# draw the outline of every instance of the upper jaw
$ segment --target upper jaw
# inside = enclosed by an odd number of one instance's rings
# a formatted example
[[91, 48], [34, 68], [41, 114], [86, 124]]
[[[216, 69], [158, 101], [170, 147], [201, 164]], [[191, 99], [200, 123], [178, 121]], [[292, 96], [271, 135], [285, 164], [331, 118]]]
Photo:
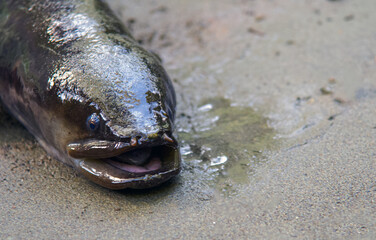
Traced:
[[177, 141], [173, 138], [164, 133], [161, 138], [145, 141], [140, 140], [136, 138], [131, 138], [127, 141], [113, 141], [93, 139], [87, 139], [79, 141], [69, 143], [66, 148], [67, 152], [70, 157], [77, 158], [106, 158], [113, 157], [132, 150], [140, 148], [150, 147], [162, 145], [167, 145], [173, 147], [178, 147]]
[[[146, 188], [158, 185], [176, 175], [180, 172], [180, 154], [177, 141], [165, 134], [159, 140], [141, 143], [135, 143], [132, 139], [128, 142], [124, 142], [101, 140], [92, 139], [70, 143], [67, 146], [68, 155], [72, 158], [76, 167], [81, 173], [94, 182], [107, 188], [113, 189], [136, 188]], [[133, 165], [129, 163], [118, 162], [115, 157], [137, 149], [138, 152], [145, 148], [150, 149], [151, 154], [150, 158], [146, 162], [139, 165]]]
[[130, 143], [124, 142], [111, 141], [92, 139], [80, 141], [69, 143], [67, 146], [67, 151], [69, 156], [75, 158], [106, 158], [113, 157], [119, 155], [124, 152], [129, 151], [135, 148]]

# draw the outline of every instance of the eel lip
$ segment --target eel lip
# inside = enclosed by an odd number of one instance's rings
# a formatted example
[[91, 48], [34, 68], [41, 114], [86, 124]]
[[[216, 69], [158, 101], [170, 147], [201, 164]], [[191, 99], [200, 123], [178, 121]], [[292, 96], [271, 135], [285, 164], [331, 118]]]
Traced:
[[[173, 145], [171, 142], [164, 142], [157, 144], [141, 146], [131, 146], [131, 144], [122, 142], [115, 142], [100, 140], [89, 140], [79, 143], [72, 143], [67, 145], [68, 154], [72, 157], [75, 167], [88, 179], [106, 188], [118, 190], [118, 189], [133, 188], [138, 189], [154, 187], [168, 180], [179, 173], [181, 160], [179, 149], [175, 141]], [[118, 157], [133, 151], [142, 151], [151, 152], [146, 163], [135, 165], [131, 163], [125, 163], [118, 160]]]
[[90, 140], [84, 141], [71, 143], [67, 145], [67, 151], [70, 156], [74, 158], [103, 158], [115, 156], [127, 151], [136, 148], [129, 143], [123, 142], [119, 142], [102, 140], [98, 140], [92, 139], [94, 140]]

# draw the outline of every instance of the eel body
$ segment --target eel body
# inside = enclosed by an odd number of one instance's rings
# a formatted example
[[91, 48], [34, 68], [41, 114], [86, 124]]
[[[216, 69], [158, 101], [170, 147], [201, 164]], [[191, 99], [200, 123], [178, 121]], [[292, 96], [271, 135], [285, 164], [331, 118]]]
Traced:
[[67, 0], [63, 1], [41, 0], [0, 0], [0, 96], [2, 103], [36, 138], [48, 153], [72, 167], [97, 184], [112, 189], [137, 188], [146, 188], [158, 185], [179, 173], [181, 160], [177, 141], [173, 136], [176, 99], [173, 86], [158, 57], [142, 48], [114, 15], [102, 0]]

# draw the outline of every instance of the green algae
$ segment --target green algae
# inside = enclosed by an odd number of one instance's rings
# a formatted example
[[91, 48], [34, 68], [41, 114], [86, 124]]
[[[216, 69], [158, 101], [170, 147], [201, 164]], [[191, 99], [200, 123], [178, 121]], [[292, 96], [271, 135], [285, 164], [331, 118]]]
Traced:
[[252, 169], [264, 159], [263, 152], [272, 148], [275, 144], [274, 138], [275, 133], [273, 129], [269, 127], [267, 123], [268, 119], [263, 116], [249, 107], [239, 106], [233, 106], [228, 99], [220, 98], [215, 98], [204, 101], [192, 116], [184, 116], [190, 120], [185, 122], [184, 131], [179, 131], [179, 137], [182, 143], [182, 154], [187, 164], [193, 167], [202, 169], [219, 189], [226, 191], [231, 190], [234, 184], [246, 184]]

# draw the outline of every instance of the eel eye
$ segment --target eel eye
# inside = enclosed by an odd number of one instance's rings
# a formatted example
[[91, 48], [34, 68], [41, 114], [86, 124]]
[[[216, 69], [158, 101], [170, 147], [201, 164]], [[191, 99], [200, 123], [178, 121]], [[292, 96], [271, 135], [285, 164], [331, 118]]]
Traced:
[[87, 128], [91, 131], [96, 131], [98, 128], [100, 123], [100, 119], [98, 115], [95, 113], [92, 114], [87, 118], [86, 123]]

